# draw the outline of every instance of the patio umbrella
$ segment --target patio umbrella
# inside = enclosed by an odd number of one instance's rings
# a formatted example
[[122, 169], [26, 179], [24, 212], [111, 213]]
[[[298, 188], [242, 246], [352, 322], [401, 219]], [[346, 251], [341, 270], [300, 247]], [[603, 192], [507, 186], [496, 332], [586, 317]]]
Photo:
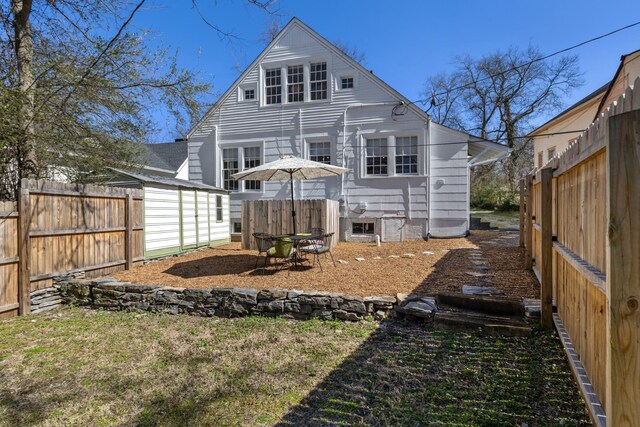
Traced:
[[296, 215], [294, 202], [293, 179], [312, 179], [324, 177], [341, 175], [351, 170], [346, 168], [330, 165], [293, 156], [283, 156], [280, 159], [230, 175], [237, 180], [258, 180], [263, 181], [286, 180], [290, 181], [292, 207], [293, 233], [296, 234]]

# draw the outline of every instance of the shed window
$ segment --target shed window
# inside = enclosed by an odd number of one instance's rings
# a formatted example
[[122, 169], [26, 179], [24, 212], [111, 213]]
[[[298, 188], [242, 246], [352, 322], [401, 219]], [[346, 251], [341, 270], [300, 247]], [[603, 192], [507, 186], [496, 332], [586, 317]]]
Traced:
[[[244, 147], [244, 169], [249, 169], [255, 167], [260, 166], [261, 162], [260, 161], [260, 147]], [[245, 180], [245, 190], [261, 190], [261, 181], [253, 180]]]
[[374, 138], [366, 140], [366, 175], [388, 175], [388, 155], [387, 138]]
[[327, 62], [320, 62], [316, 63], [310, 63], [310, 100], [325, 100], [328, 98], [327, 71]]
[[309, 142], [309, 158], [310, 160], [326, 164], [331, 164], [331, 148], [329, 142]]
[[375, 232], [374, 227], [374, 223], [368, 222], [366, 223], [352, 223], [352, 234], [369, 235], [373, 235]]
[[350, 89], [354, 87], [354, 81], [353, 77], [341, 77], [341, 89]]
[[395, 152], [395, 170], [396, 174], [407, 175], [417, 174], [417, 161], [418, 157], [417, 140], [417, 136], [409, 136], [407, 137], [396, 137]]
[[295, 65], [293, 66], [288, 66], [287, 71], [287, 94], [289, 103], [296, 102], [304, 102], [304, 69], [303, 65]]
[[216, 195], [216, 222], [222, 222], [223, 220], [223, 211], [222, 200], [222, 196], [218, 195]]
[[231, 176], [239, 171], [238, 150], [235, 148], [224, 148], [223, 151], [223, 185], [225, 189], [233, 191], [238, 191], [238, 181], [231, 177]]
[[273, 68], [265, 70], [265, 88], [266, 104], [280, 104], [282, 101], [281, 72], [281, 68]]

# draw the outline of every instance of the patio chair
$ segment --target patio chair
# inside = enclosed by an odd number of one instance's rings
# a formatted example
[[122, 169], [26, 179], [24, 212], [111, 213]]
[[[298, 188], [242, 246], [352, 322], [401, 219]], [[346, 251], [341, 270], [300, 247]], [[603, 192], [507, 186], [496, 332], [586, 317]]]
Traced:
[[302, 253], [314, 254], [314, 260], [313, 264], [314, 266], [317, 259], [319, 265], [322, 273], [323, 269], [320, 259], [320, 255], [325, 254], [325, 258], [328, 253], [331, 258], [334, 267], [336, 266], [335, 261], [332, 255], [331, 250], [331, 246], [333, 237], [335, 233], [331, 232], [332, 233], [326, 233], [322, 235], [322, 240], [314, 242], [313, 244], [299, 248]]
[[272, 247], [267, 250], [266, 255], [267, 261], [270, 259], [280, 259], [284, 261], [283, 265], [291, 261], [295, 253], [294, 242], [290, 238], [286, 237], [279, 237], [274, 239], [275, 243]]
[[258, 264], [259, 259], [261, 254], [265, 254], [265, 261], [263, 267], [265, 267], [268, 260], [267, 252], [270, 248], [274, 246], [273, 241], [273, 236], [267, 233], [256, 233], [252, 233], [255, 240], [258, 251], [259, 252], [255, 263], [254, 269], [256, 269]]

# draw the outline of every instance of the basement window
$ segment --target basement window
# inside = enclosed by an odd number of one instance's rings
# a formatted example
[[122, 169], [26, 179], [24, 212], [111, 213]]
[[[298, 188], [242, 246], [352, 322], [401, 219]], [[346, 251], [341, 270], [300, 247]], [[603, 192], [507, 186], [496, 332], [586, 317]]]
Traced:
[[366, 223], [352, 223], [352, 234], [357, 235], [374, 235], [375, 232], [374, 227], [374, 223], [368, 222]]

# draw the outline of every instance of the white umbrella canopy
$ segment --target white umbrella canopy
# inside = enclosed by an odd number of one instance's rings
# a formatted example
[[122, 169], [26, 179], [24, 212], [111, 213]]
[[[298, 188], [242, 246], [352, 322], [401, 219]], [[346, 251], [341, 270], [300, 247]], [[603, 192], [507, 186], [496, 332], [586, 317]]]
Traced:
[[286, 180], [290, 180], [291, 191], [293, 230], [293, 234], [296, 234], [296, 215], [294, 203], [293, 179], [312, 179], [333, 176], [338, 176], [350, 171], [350, 169], [326, 164], [305, 159], [293, 156], [284, 156], [279, 159], [262, 165], [233, 174], [231, 177], [237, 180], [258, 180], [263, 181]]

